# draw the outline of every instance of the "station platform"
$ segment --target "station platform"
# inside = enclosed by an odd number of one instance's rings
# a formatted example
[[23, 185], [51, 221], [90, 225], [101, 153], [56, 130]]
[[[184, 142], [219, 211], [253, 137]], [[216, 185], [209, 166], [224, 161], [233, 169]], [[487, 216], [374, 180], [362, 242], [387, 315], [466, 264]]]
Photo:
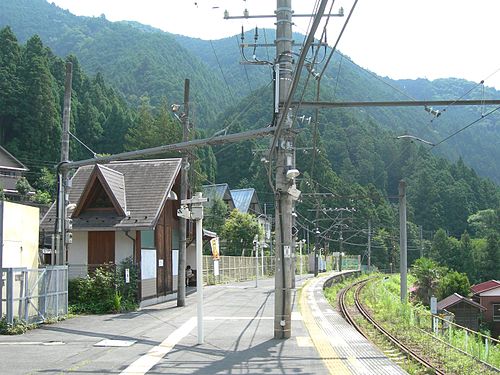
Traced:
[[317, 350], [325, 365], [331, 374], [392, 374], [408, 374], [403, 369], [393, 362], [379, 349], [362, 335], [342, 317], [340, 313], [334, 309], [324, 297], [323, 289], [326, 281], [333, 276], [330, 275], [310, 280], [303, 288], [300, 299], [300, 311], [304, 323]]

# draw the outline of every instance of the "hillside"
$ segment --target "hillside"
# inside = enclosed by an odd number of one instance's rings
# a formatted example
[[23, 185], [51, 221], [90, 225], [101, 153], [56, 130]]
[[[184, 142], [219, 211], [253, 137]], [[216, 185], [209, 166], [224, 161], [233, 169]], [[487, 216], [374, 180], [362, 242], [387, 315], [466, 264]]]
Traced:
[[[196, 137], [223, 130], [233, 133], [247, 129], [264, 127], [272, 123], [272, 93], [269, 68], [239, 65], [239, 52], [234, 38], [208, 42], [171, 35], [135, 22], [110, 23], [104, 17], [94, 18], [76, 17], [40, 0], [5, 1], [1, 3], [0, 21], [10, 17], [20, 37], [10, 27], [0, 28], [0, 143], [29, 166], [28, 180], [37, 190], [35, 201], [47, 203], [54, 195], [55, 177], [52, 171], [59, 157], [62, 106], [64, 89], [64, 61], [72, 61], [74, 70], [71, 130], [91, 151], [72, 139], [70, 154], [73, 160], [88, 158], [91, 153], [114, 153], [179, 142], [182, 128], [169, 110], [173, 99], [181, 101], [184, 74], [192, 80], [192, 92], [195, 97], [193, 122], [197, 125]], [[356, 212], [345, 213], [343, 252], [361, 255], [366, 247], [366, 226], [369, 220], [374, 230], [373, 263], [383, 268], [398, 262], [397, 198], [397, 184], [402, 179], [407, 181], [409, 264], [419, 256], [422, 242], [419, 238], [419, 225], [428, 240], [441, 227], [457, 239], [466, 231], [485, 240], [488, 227], [482, 220], [500, 207], [500, 188], [491, 181], [480, 177], [468, 165], [475, 160], [487, 170], [497, 171], [498, 133], [494, 117], [484, 119], [481, 123], [436, 150], [458, 160], [454, 163], [437, 156], [422, 145], [394, 139], [395, 135], [407, 132], [436, 141], [480, 116], [480, 108], [449, 108], [435, 121], [422, 108], [377, 108], [321, 110], [318, 122], [296, 122], [296, 163], [301, 175], [296, 181], [303, 193], [296, 206], [296, 226], [304, 234], [314, 225], [320, 227], [331, 250], [338, 249], [340, 234], [336, 223], [339, 207], [354, 207]], [[359, 68], [346, 57], [337, 53], [324, 79], [320, 94], [322, 100], [401, 100], [401, 90], [416, 98], [458, 98], [474, 87], [473, 83], [457, 79], [438, 80], [390, 81]], [[262, 203], [273, 202], [275, 196], [270, 187], [276, 166], [266, 162], [269, 140], [249, 141], [195, 150], [191, 166], [194, 184], [226, 182], [233, 188], [254, 186]], [[488, 240], [488, 246], [476, 246], [473, 262], [447, 262], [459, 253], [451, 248], [439, 258], [476, 278], [491, 249], [498, 252], [496, 242]], [[316, 207], [322, 207], [325, 221], [315, 222]], [[305, 100], [313, 100], [314, 86], [305, 91]], [[314, 111], [303, 108], [296, 115], [312, 116]], [[498, 91], [485, 90], [485, 97], [498, 97]], [[266, 59], [267, 51], [256, 52]], [[31, 4], [36, 12], [24, 9]], [[65, 56], [66, 51], [74, 51], [75, 55]], [[274, 35], [267, 31], [268, 40]]]
[[162, 97], [166, 97], [170, 103], [182, 102], [184, 79], [189, 77], [191, 81], [192, 115], [200, 123], [213, 121], [218, 108], [225, 108], [230, 97], [224, 87], [224, 82], [211, 74], [206, 64], [191, 54], [169, 35], [151, 28], [139, 28], [136, 23], [110, 22], [103, 17], [78, 17], [43, 0], [2, 0], [0, 11], [0, 27], [10, 26], [20, 42], [26, 42], [33, 34], [38, 34], [44, 43], [58, 55], [62, 57], [72, 54], [78, 56], [82, 66], [89, 74], [100, 72], [122, 92], [130, 103], [138, 106], [141, 96], [149, 96], [153, 104], [159, 104]]
[[[336, 53], [322, 81], [322, 91], [321, 100], [330, 101], [363, 101], [408, 100], [415, 99], [419, 100], [496, 99], [500, 98], [500, 91], [487, 87], [466, 80], [453, 78], [430, 81], [426, 79], [408, 80], [392, 80], [386, 77], [381, 77], [358, 66], [347, 57], [340, 53]], [[482, 116], [495, 107], [453, 107], [435, 109], [444, 110], [441, 117], [436, 119], [425, 111], [423, 107], [393, 107], [352, 109], [346, 110], [360, 121], [370, 120], [397, 135], [411, 134], [436, 143]], [[436, 148], [434, 152], [455, 161], [461, 158], [481, 175], [486, 176], [500, 184], [500, 150], [498, 146], [500, 142], [500, 114], [496, 113], [476, 123], [470, 130], [465, 131]], [[211, 42], [175, 35], [176, 40], [192, 53], [210, 65], [214, 75], [221, 75], [216, 59], [220, 62], [226, 79], [231, 87], [238, 87], [242, 91], [247, 92], [268, 83], [271, 78], [270, 67], [239, 65], [241, 59], [237, 36]], [[272, 56], [272, 49], [259, 48], [256, 53], [259, 59], [266, 61], [268, 54]], [[275, 35], [273, 30], [260, 30], [261, 43], [265, 34], [267, 41], [274, 40]], [[253, 33], [249, 31], [246, 35], [246, 41], [252, 41]], [[304, 37], [299, 34], [294, 34], [295, 41], [301, 41]], [[301, 112], [309, 115], [313, 113], [305, 109]], [[314, 96], [309, 95], [309, 100], [314, 100]], [[252, 80], [246, 79], [248, 74]], [[251, 55], [251, 49], [246, 55]]]
[[[0, 26], [10, 25], [20, 41], [24, 42], [34, 34], [39, 34], [45, 44], [61, 57], [72, 53], [78, 56], [83, 68], [90, 73], [100, 72], [123, 93], [129, 102], [136, 106], [140, 103], [140, 96], [150, 96], [152, 104], [158, 104], [164, 96], [171, 102], [182, 102], [183, 82], [185, 77], [191, 78], [192, 115], [199, 128], [221, 129], [220, 122], [215, 119], [224, 109], [239, 105], [239, 101], [271, 81], [270, 67], [241, 65], [241, 52], [238, 46], [239, 36], [213, 41], [207, 41], [171, 34], [134, 22], [109, 22], [103, 17], [78, 17], [43, 0], [1, 0]], [[353, 101], [386, 100], [409, 100], [397, 90], [417, 99], [459, 99], [476, 84], [458, 79], [445, 79], [430, 81], [424, 79], [394, 81], [363, 70], [348, 58], [337, 52], [322, 82], [322, 100]], [[397, 135], [407, 133], [436, 142], [477, 119], [490, 108], [464, 107], [451, 107], [436, 121], [422, 108], [408, 107], [352, 109], [348, 111], [360, 121], [370, 120]], [[499, 114], [494, 114], [438, 147], [435, 152], [452, 160], [462, 158], [480, 174], [500, 183], [500, 165], [495, 161], [500, 160], [500, 129], [496, 124], [500, 119]], [[500, 91], [478, 86], [465, 99], [500, 98]], [[256, 53], [260, 60], [273, 60], [273, 48], [258, 48]], [[273, 30], [259, 30], [260, 42], [269, 42], [275, 39]], [[253, 31], [247, 31], [245, 41], [253, 41]], [[294, 39], [301, 41], [303, 36], [295, 33]], [[247, 57], [252, 55], [253, 51], [247, 50]], [[303, 110], [306, 115], [311, 111]]]

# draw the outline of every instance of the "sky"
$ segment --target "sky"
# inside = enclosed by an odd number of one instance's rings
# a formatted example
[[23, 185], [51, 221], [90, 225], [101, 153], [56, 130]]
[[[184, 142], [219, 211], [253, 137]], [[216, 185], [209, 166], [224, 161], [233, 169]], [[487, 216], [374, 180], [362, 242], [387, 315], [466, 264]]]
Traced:
[[[496, 39], [500, 34], [500, 0], [359, 0], [349, 23], [337, 48], [358, 64], [380, 75], [396, 79], [411, 79], [422, 78], [433, 79], [455, 77], [477, 82], [485, 79], [485, 85], [500, 89], [500, 49]], [[231, 16], [240, 16], [246, 8], [250, 15], [273, 15], [276, 7], [275, 0], [54, 0], [48, 0], [76, 15], [93, 16], [105, 15], [109, 21], [133, 20], [173, 33], [204, 39], [218, 39], [239, 34], [242, 26], [247, 30], [254, 28], [275, 28], [273, 18], [241, 20], [223, 20], [223, 13], [226, 8]], [[332, 12], [337, 13], [340, 7], [344, 7], [345, 17], [331, 17], [328, 26], [328, 43], [333, 44], [355, 0], [336, 0]], [[317, 0], [291, 0], [295, 14], [311, 14]], [[306, 33], [310, 19], [296, 17], [294, 31]]]

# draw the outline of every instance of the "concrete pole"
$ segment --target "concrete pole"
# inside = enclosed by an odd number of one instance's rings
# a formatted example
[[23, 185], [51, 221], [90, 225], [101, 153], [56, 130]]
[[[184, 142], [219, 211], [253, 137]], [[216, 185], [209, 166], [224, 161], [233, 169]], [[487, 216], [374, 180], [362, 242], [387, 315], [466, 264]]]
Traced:
[[423, 227], [421, 226], [419, 227], [420, 235], [420, 258], [422, 258], [424, 257], [424, 253], [423, 236]]
[[369, 218], [368, 223], [368, 262], [367, 260], [368, 266], [368, 272], [370, 272], [371, 268], [371, 221]]
[[265, 273], [264, 270], [264, 246], [260, 246], [261, 254], [261, 274], [263, 278]]
[[399, 203], [400, 225], [400, 286], [401, 302], [406, 303], [407, 301], [407, 239], [406, 206], [406, 184], [402, 179], [399, 183]]
[[258, 251], [258, 247], [257, 242], [258, 241], [254, 240], [253, 247], [254, 247], [255, 265], [255, 275], [256, 273], [255, 285], [256, 289], [258, 286], [259, 266]]
[[197, 271], [196, 275], [197, 279], [197, 315], [198, 337], [198, 344], [202, 344], [204, 343], [203, 306], [203, 264], [202, 241], [203, 236], [202, 227], [203, 219], [201, 218], [196, 221], [196, 259]]
[[196, 221], [196, 273], [197, 295], [197, 316], [198, 338], [198, 344], [204, 344], [203, 305], [203, 255], [202, 251], [203, 245], [202, 243], [203, 239], [203, 202], [208, 200], [202, 198], [202, 192], [197, 192], [192, 200], [191, 198], [191, 218]]
[[[185, 306], [185, 302], [186, 290], [185, 283], [186, 255], [187, 220], [181, 217], [179, 223], [179, 233], [180, 241], [179, 245], [178, 270], [177, 306], [181, 307]], [[190, 83], [189, 79], [185, 79], [184, 92], [184, 114], [182, 118], [183, 128], [183, 140], [185, 143], [188, 139], [189, 113], [189, 95]], [[181, 201], [187, 199], [188, 191], [189, 187], [188, 174], [189, 163], [187, 154], [184, 154], [182, 159], [181, 176], [180, 197]]]
[[302, 280], [303, 268], [302, 250], [303, 245], [304, 241], [305, 240], [300, 240], [299, 245], [300, 267], [300, 280]]
[[[62, 265], [66, 265], [66, 207], [67, 203], [66, 196], [66, 192], [68, 172], [66, 168], [59, 168], [58, 210], [59, 210], [58, 216], [57, 231], [56, 235], [57, 241], [57, 264]], [[66, 66], [65, 88], [63, 114], [62, 125], [61, 154], [61, 164], [69, 162], [69, 143], [71, 111], [72, 74], [72, 63], [67, 61]]]
[[318, 260], [318, 254], [319, 240], [319, 236], [320, 232], [318, 228], [316, 228], [315, 231], [315, 237], [314, 256], [314, 276], [316, 277], [318, 274], [318, 267], [319, 269]]
[[291, 55], [293, 39], [292, 34], [292, 13], [291, 0], [277, 0], [276, 61], [275, 69], [279, 72], [278, 92], [279, 104], [278, 121], [285, 117], [282, 135], [277, 144], [275, 209], [276, 213], [276, 257], [275, 292], [274, 339], [285, 339], [291, 337], [291, 255], [293, 250], [292, 235], [292, 199], [288, 192], [291, 183], [286, 177], [287, 167], [293, 167], [293, 157], [292, 153], [293, 145], [293, 135], [289, 132], [292, 122], [288, 111], [283, 108], [283, 104], [286, 102], [291, 86], [293, 64]]

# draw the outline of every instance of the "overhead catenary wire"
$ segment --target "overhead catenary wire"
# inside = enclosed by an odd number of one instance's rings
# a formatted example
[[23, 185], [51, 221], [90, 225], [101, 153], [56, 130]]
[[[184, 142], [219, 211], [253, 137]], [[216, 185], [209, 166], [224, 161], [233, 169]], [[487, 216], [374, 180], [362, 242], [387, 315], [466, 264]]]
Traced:
[[500, 105], [494, 109], [488, 112], [470, 123], [456, 131], [451, 134], [443, 139], [436, 143], [430, 148], [431, 150], [443, 143], [447, 141], [451, 138], [455, 136], [465, 130], [476, 124], [485, 118], [489, 116], [494, 113], [500, 109]]
[[235, 98], [229, 85], [220, 62], [214, 46], [212, 40], [209, 41], [214, 55], [218, 66], [228, 91], [234, 103], [235, 99]]
[[[249, 86], [250, 93], [254, 92], [253, 91], [246, 66], [247, 65], [243, 65], [244, 70], [248, 86]], [[238, 36], [236, 35], [235, 34], [235, 38], [237, 45], [239, 53], [240, 51], [240, 55], [241, 57], [241, 52], [239, 46]]]
[[[230, 129], [242, 115], [243, 115], [255, 104], [258, 99], [261, 97], [257, 95], [253, 95], [253, 97], [242, 110], [237, 113], [235, 117], [233, 117], [230, 123], [222, 129], [218, 131], [217, 131], [208, 139], [212, 139], [219, 135], [223, 133], [227, 133]], [[270, 86], [273, 83], [272, 79], [265, 87], [264, 85], [264, 89]]]

